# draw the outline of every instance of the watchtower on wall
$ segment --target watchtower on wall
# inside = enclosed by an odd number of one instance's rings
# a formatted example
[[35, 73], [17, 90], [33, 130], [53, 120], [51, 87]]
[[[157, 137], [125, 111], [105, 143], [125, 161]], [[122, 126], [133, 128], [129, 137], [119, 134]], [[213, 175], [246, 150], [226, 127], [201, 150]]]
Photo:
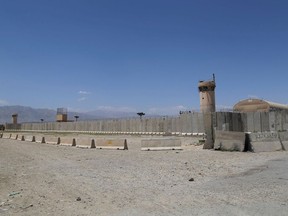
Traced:
[[13, 114], [12, 115], [12, 124], [17, 124], [18, 122], [18, 115], [19, 114], [15, 113]]
[[67, 108], [57, 108], [57, 112], [56, 121], [59, 122], [67, 122], [68, 118], [68, 113]]
[[213, 80], [203, 81], [199, 81], [198, 86], [200, 97], [200, 111], [203, 113], [211, 112], [215, 112], [216, 108], [215, 101], [215, 89], [216, 87], [215, 76], [213, 73]]

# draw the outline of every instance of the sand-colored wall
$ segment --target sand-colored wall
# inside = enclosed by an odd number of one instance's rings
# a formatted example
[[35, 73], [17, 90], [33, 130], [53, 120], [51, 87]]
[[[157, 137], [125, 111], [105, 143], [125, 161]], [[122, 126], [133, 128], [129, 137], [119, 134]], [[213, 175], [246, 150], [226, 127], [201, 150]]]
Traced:
[[[149, 118], [115, 119], [68, 122], [54, 122], [11, 124], [6, 124], [6, 129], [31, 130], [75, 131], [81, 131], [126, 132], [169, 132], [192, 133], [205, 133], [203, 121], [203, 113], [184, 113], [176, 117], [161, 117]], [[231, 131], [257, 132], [272, 131], [281, 131], [288, 130], [288, 111], [277, 111], [273, 112], [266, 112], [244, 113], [222, 112], [211, 113], [213, 122], [213, 127], [218, 130]]]

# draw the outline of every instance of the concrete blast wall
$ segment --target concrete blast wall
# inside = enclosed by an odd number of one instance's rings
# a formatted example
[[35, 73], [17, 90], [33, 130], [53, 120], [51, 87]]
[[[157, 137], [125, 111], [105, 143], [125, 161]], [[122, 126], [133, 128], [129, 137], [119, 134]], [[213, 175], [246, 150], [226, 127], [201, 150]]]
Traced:
[[[99, 120], [88, 121], [66, 122], [28, 123], [24, 123], [16, 128], [22, 130], [49, 130], [72, 131], [93, 131], [126, 132], [165, 132], [200, 133], [204, 133], [203, 119], [203, 115], [200, 113], [186, 113], [188, 114], [183, 114], [178, 117], [169, 117], [147, 118], [139, 119], [141, 118], [125, 119]], [[7, 129], [16, 129], [12, 124], [9, 124]]]
[[[177, 117], [169, 117], [147, 118], [139, 119], [141, 118], [123, 119], [101, 120], [69, 122], [50, 122], [36, 123], [10, 124], [6, 124], [6, 129], [29, 130], [41, 130], [72, 131], [81, 131], [126, 132], [169, 132], [192, 133], [203, 133], [205, 132], [202, 113], [184, 113]], [[261, 132], [268, 131], [281, 131], [288, 130], [288, 111], [276, 111], [274, 112], [265, 112], [243, 113], [221, 112], [211, 113], [213, 126], [216, 130], [225, 131]]]
[[259, 112], [243, 113], [241, 114], [244, 128], [243, 127], [244, 131], [249, 132], [256, 132], [277, 131], [284, 131], [288, 130], [288, 111], [274, 111], [272, 112]]
[[216, 130], [225, 131], [242, 131], [244, 130], [244, 126], [242, 118], [242, 116], [240, 113], [224, 112], [215, 112], [217, 113], [213, 113], [213, 125]]

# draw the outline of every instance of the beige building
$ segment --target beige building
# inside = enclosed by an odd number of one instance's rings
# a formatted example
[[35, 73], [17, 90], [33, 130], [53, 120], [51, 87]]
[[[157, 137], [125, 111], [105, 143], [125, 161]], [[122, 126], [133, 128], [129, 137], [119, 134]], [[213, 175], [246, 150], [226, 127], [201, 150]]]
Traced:
[[237, 112], [266, 112], [278, 110], [288, 110], [288, 106], [283, 104], [276, 103], [260, 99], [246, 99], [240, 101], [234, 105], [233, 110]]

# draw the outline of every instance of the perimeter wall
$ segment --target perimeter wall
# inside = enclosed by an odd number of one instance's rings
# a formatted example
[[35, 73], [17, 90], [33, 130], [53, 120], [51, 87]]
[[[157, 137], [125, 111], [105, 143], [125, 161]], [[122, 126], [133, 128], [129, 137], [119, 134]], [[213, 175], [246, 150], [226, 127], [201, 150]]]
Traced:
[[[160, 132], [199, 133], [204, 133], [205, 131], [203, 121], [203, 113], [184, 113], [177, 117], [167, 117], [147, 118], [139, 119], [141, 118], [123, 119], [101, 120], [69, 122], [61, 122], [63, 123], [55, 122], [32, 123], [14, 124], [6, 124], [6, 129], [27, 130], [58, 131], [87, 131], [120, 132]], [[221, 112], [211, 113], [214, 128], [218, 130], [231, 131], [258, 132], [271, 131], [281, 131], [288, 130], [288, 111], [276, 111], [274, 112], [263, 112], [245, 113]]]

